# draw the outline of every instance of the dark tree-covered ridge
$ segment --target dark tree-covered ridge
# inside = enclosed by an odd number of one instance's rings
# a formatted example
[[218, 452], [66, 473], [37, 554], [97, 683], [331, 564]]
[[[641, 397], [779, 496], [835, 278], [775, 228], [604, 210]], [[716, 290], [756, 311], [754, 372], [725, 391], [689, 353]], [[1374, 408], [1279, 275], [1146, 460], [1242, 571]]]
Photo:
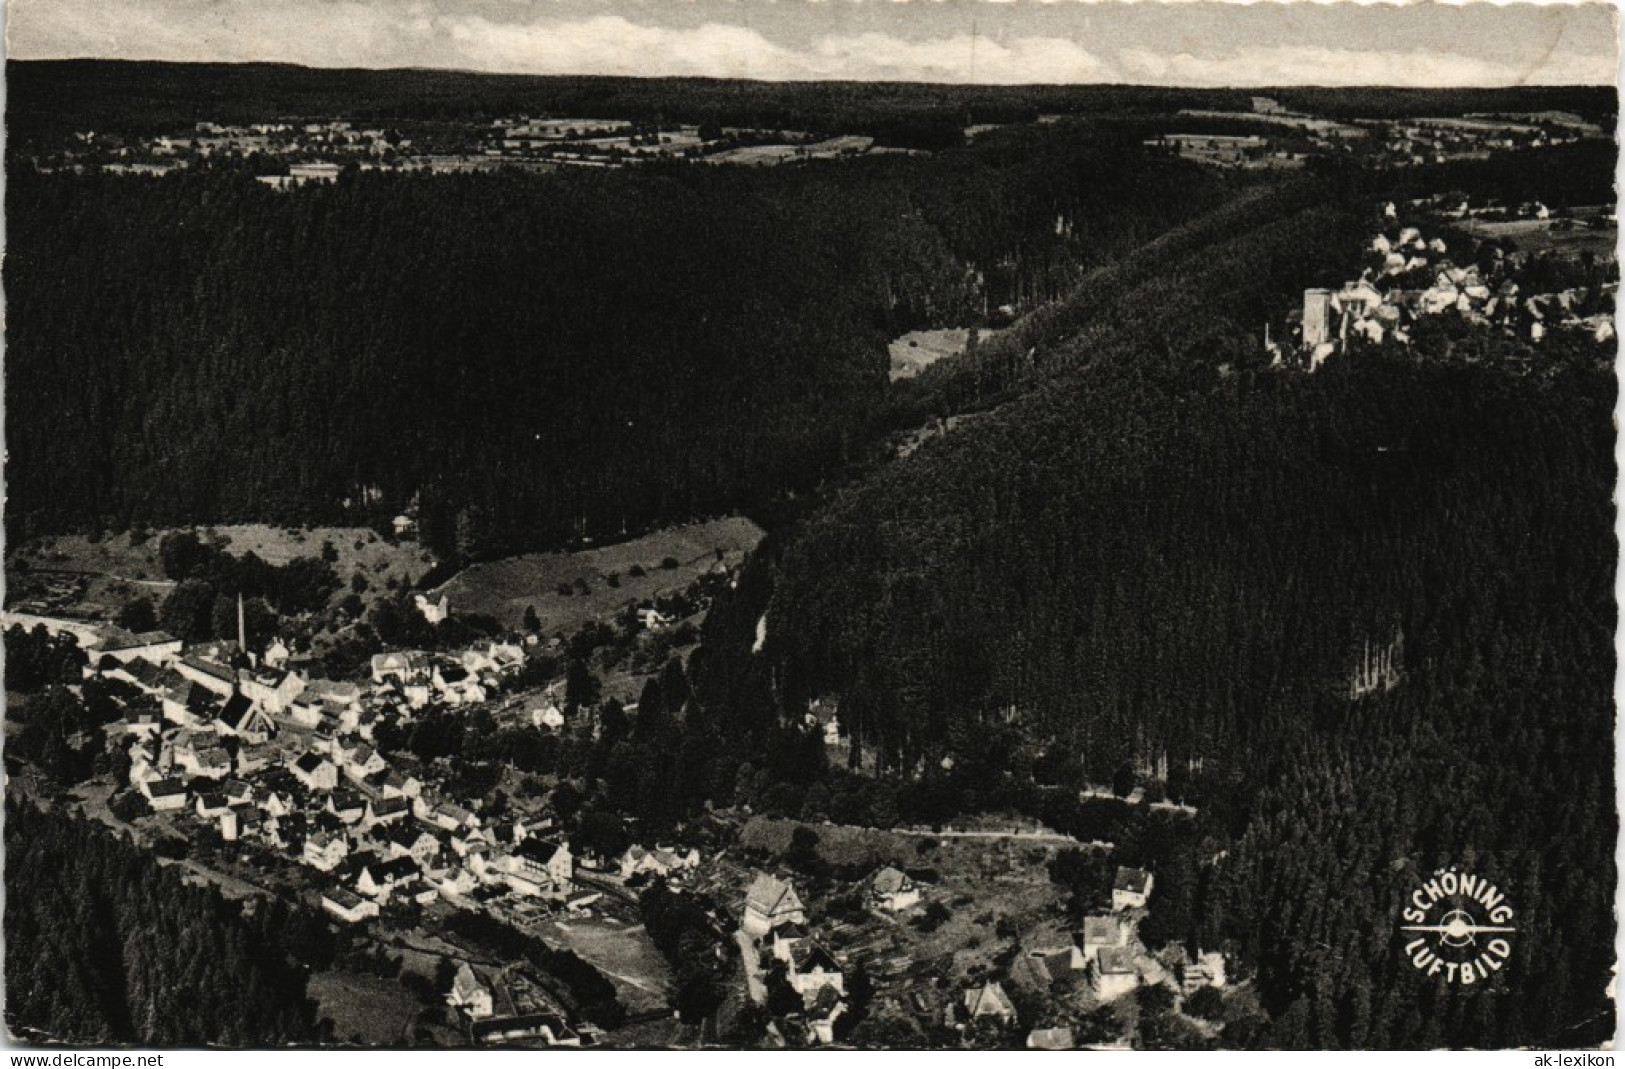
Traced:
[[8, 198], [8, 523], [14, 538], [96, 524], [375, 521], [419, 496], [429, 544], [465, 556], [618, 534], [660, 522], [748, 507], [806, 487], [860, 456], [884, 420], [888, 337], [915, 326], [978, 322], [988, 303], [1043, 300], [1067, 290], [1078, 276], [1228, 197], [1225, 182], [1182, 163], [1146, 158], [1119, 139], [1077, 133], [1020, 139], [932, 159], [893, 159], [772, 173], [696, 168], [640, 173], [454, 176], [352, 175], [334, 185], [277, 193], [226, 166], [151, 179], [14, 171]]
[[101, 828], [7, 795], [5, 830], [6, 852], [5, 968], [7, 1026], [19, 1039], [95, 1045], [273, 1047], [316, 1041], [315, 1003], [306, 996], [305, 969], [288, 958], [292, 927], [309, 921], [293, 916], [287, 906], [267, 900], [250, 912], [211, 888], [186, 883], [175, 869], [163, 869], [154, 856]]

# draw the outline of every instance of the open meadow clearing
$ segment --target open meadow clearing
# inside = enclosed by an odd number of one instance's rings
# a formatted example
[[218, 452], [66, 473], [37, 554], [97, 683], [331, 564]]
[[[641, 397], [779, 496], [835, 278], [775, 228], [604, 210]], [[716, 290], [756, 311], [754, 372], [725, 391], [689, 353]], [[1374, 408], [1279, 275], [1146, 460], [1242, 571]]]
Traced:
[[568, 631], [611, 614], [629, 601], [643, 601], [681, 590], [720, 563], [732, 567], [759, 543], [764, 532], [744, 517], [729, 517], [664, 530], [630, 541], [581, 551], [531, 554], [470, 566], [433, 592], [433, 598], [445, 594], [454, 613], [490, 615], [507, 627], [520, 627], [526, 608], [534, 608], [544, 632]]

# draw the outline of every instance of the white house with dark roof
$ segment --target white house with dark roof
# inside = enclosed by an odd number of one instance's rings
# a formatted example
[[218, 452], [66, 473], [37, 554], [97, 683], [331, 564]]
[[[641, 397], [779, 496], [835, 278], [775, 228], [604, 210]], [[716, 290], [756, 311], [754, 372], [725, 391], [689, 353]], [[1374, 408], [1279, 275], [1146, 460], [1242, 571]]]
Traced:
[[793, 923], [786, 923], [774, 928], [765, 938], [770, 952], [774, 958], [788, 965], [797, 946], [808, 940], [809, 936], [804, 926]]
[[357, 824], [362, 821], [367, 811], [367, 800], [357, 792], [350, 790], [336, 790], [326, 796], [325, 811], [334, 816], [347, 825]]
[[236, 692], [229, 696], [217, 715], [213, 725], [217, 733], [223, 737], [237, 737], [251, 744], [265, 743], [276, 733], [275, 724], [267, 713], [254, 703], [245, 693]]
[[363, 920], [377, 917], [379, 913], [378, 903], [366, 899], [344, 888], [334, 888], [323, 892], [322, 906], [328, 913], [348, 923], [358, 923]]
[[163, 721], [161, 715], [153, 712], [149, 709], [132, 708], [127, 708], [120, 722], [108, 725], [108, 731], [120, 730], [130, 735], [147, 738], [156, 736], [163, 729]]
[[357, 740], [340, 740], [335, 747], [337, 758], [347, 777], [358, 782], [365, 781], [367, 777], [386, 770], [386, 764], [373, 747], [365, 741]]
[[393, 769], [385, 770], [381, 784], [381, 792], [385, 798], [400, 797], [414, 800], [422, 795], [422, 784], [417, 778]]
[[254, 672], [244, 671], [239, 674], [239, 685], [242, 692], [258, 705], [275, 715], [284, 715], [306, 686], [302, 675], [282, 669], [267, 668]]
[[1132, 992], [1139, 986], [1140, 978], [1132, 953], [1128, 948], [1103, 947], [1097, 953], [1093, 968], [1092, 981], [1102, 1001], [1110, 1001]]
[[522, 667], [525, 659], [522, 648], [515, 644], [497, 641], [481, 641], [460, 653], [459, 660], [463, 667], [474, 674], [489, 673], [500, 674]]
[[242, 775], [254, 775], [267, 769], [274, 763], [281, 760], [281, 753], [270, 745], [264, 744], [247, 744], [239, 747], [235, 760], [237, 774]]
[[308, 694], [292, 701], [287, 711], [286, 718], [303, 728], [315, 730], [321, 723], [326, 709], [320, 700], [311, 698]]
[[533, 727], [546, 730], [558, 730], [564, 727], [566, 720], [563, 712], [551, 697], [543, 695], [528, 705], [528, 716]]
[[640, 874], [664, 877], [690, 870], [698, 866], [699, 858], [697, 850], [690, 849], [685, 855], [659, 846], [650, 849], [634, 844], [619, 858], [618, 867], [621, 877], [627, 879]]
[[836, 1022], [846, 1011], [846, 1005], [839, 991], [831, 987], [820, 988], [805, 1007], [806, 1041], [814, 1045], [829, 1045], [835, 1042], [834, 1027]]
[[1001, 984], [996, 981], [990, 980], [980, 986], [966, 991], [963, 995], [961, 1003], [966, 1015], [972, 1020], [992, 1019], [1006, 1025], [1013, 1023], [1017, 1016], [1015, 1007]]
[[409, 819], [411, 814], [410, 802], [403, 798], [378, 798], [369, 800], [366, 813], [362, 822], [365, 829], [403, 821]]
[[791, 951], [787, 963], [787, 978], [792, 988], [803, 997], [804, 1003], [809, 1006], [823, 988], [832, 988], [839, 994], [845, 994], [843, 970], [831, 952], [816, 940], [808, 939], [797, 943]]
[[176, 670], [185, 677], [223, 698], [228, 696], [237, 689], [237, 674], [235, 670], [224, 664], [195, 655], [189, 655], [175, 663]]
[[1126, 867], [1118, 867], [1114, 881], [1112, 895], [1112, 908], [1114, 912], [1145, 908], [1153, 889], [1154, 879], [1152, 874], [1142, 869]]
[[322, 871], [332, 871], [348, 856], [349, 848], [347, 840], [342, 836], [324, 831], [316, 831], [305, 840], [302, 856], [303, 862]]
[[183, 644], [180, 639], [162, 630], [135, 634], [119, 631], [106, 636], [88, 651], [92, 664], [102, 657], [110, 657], [119, 662], [128, 662], [138, 658], [157, 665], [167, 665], [181, 656]]
[[230, 809], [230, 804], [221, 792], [212, 791], [197, 795], [195, 802], [195, 810], [197, 815], [201, 820], [212, 821], [220, 815]]
[[447, 998], [447, 1004], [475, 1020], [491, 1017], [494, 1009], [491, 989], [477, 977], [469, 963], [465, 962], [460, 965], [455, 976], [452, 988]]
[[169, 779], [145, 780], [140, 783], [138, 788], [148, 801], [154, 811], [171, 811], [184, 808], [187, 798], [187, 792], [184, 784], [180, 779]]
[[428, 799], [421, 797], [414, 801], [413, 810], [417, 817], [446, 831], [452, 831], [462, 827], [476, 827], [481, 822], [473, 812], [453, 802], [443, 800], [431, 805]]
[[1088, 916], [1084, 918], [1082, 938], [1082, 953], [1087, 961], [1093, 962], [1101, 949], [1126, 947], [1128, 939], [1128, 929], [1115, 914]]
[[870, 894], [873, 905], [888, 912], [897, 912], [911, 908], [920, 902], [920, 892], [913, 880], [900, 870], [892, 866], [887, 866], [876, 873], [870, 884]]
[[422, 866], [428, 866], [440, 851], [440, 842], [414, 822], [402, 821], [389, 826], [383, 837], [390, 857], [410, 856]]
[[532, 879], [543, 881], [559, 889], [567, 888], [572, 884], [574, 873], [574, 858], [567, 841], [538, 837], [528, 837], [508, 855], [513, 866], [510, 870]]
[[442, 701], [452, 705], [477, 703], [487, 700], [487, 692], [476, 677], [460, 664], [442, 662], [435, 665], [432, 674], [432, 681]]
[[374, 683], [381, 685], [393, 680], [400, 684], [419, 677], [425, 673], [429, 665], [428, 655], [418, 651], [399, 651], [374, 655], [371, 659], [371, 673]]
[[226, 750], [211, 742], [203, 741], [209, 737], [205, 736], [200, 739], [187, 739], [184, 743], [176, 745], [173, 752], [175, 766], [184, 770], [192, 776], [217, 779], [228, 777], [232, 770], [230, 757]]
[[805, 909], [792, 884], [765, 873], [758, 873], [747, 891], [740, 927], [749, 935], [761, 937], [782, 924], [806, 924]]
[[455, 906], [465, 906], [464, 899], [480, 885], [480, 881], [467, 867], [459, 865], [450, 868], [437, 875], [431, 872], [426, 879], [434, 887], [441, 898]]
[[488, 847], [489, 839], [481, 828], [467, 825], [460, 825], [459, 827], [447, 833], [449, 842], [454, 852], [460, 857], [465, 857], [473, 850], [483, 847]]
[[288, 766], [291, 773], [308, 789], [314, 791], [331, 791], [337, 786], [338, 770], [334, 764], [318, 754], [306, 752]]
[[213, 691], [191, 680], [182, 677], [182, 682], [164, 692], [160, 700], [164, 719], [182, 727], [196, 726], [211, 720], [218, 705], [218, 695]]
[[421, 870], [411, 857], [399, 857], [386, 860], [375, 860], [363, 865], [357, 877], [357, 892], [383, 902], [398, 893], [405, 893], [421, 880]]

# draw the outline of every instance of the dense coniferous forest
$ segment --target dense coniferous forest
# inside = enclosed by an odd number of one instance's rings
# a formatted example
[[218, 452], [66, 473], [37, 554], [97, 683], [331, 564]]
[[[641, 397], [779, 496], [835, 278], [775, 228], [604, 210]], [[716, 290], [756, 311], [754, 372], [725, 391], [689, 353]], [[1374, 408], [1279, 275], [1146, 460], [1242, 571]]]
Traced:
[[5, 817], [6, 875], [5, 937], [6, 1017], [12, 1032], [25, 1039], [106, 1045], [271, 1047], [313, 1042], [317, 1037], [314, 1003], [306, 997], [305, 969], [287, 956], [320, 923], [279, 903], [261, 900], [252, 911], [221, 897], [214, 889], [188, 885], [174, 869], [163, 869], [153, 854], [84, 821], [16, 799], [8, 792]]
[[[747, 575], [736, 609], [716, 611], [703, 655], [691, 668], [702, 700], [742, 709], [773, 703], [794, 719], [810, 697], [837, 697], [858, 765], [895, 771], [904, 815], [919, 818], [1011, 805], [1092, 837], [1100, 820], [1055, 788], [1138, 780], [1201, 808], [1190, 824], [1120, 837], [1119, 859], [1141, 858], [1158, 870], [1157, 932], [1198, 947], [1226, 947], [1257, 981], [1270, 1019], [1238, 1024], [1227, 1045], [1360, 1047], [1589, 1044], [1608, 1034], [1612, 919], [1614, 601], [1612, 347], [1578, 335], [1558, 338], [1526, 363], [1500, 361], [1465, 338], [1451, 360], [1359, 349], [1312, 377], [1266, 369], [1250, 318], [1290, 285], [1332, 276], [1370, 221], [1353, 208], [1311, 207], [1166, 260], [1162, 273], [1112, 294], [1111, 310], [1055, 346], [1044, 385], [836, 496]], [[1467, 996], [1442, 997], [1398, 955], [1393, 928], [1403, 894], [1437, 867], [1454, 863], [1488, 874], [1519, 904], [1519, 968]], [[1397, 686], [1356, 697], [1350, 689], [1368, 646], [1398, 657]], [[976, 355], [943, 365], [939, 383], [962, 391], [1000, 366]]]
[[369, 520], [421, 498], [427, 540], [442, 555], [461, 557], [623, 531], [770, 500], [856, 458], [883, 417], [888, 338], [913, 326], [974, 323], [998, 303], [1041, 300], [1065, 291], [1081, 273], [1229, 196], [1220, 179], [1082, 132], [1042, 139], [1022, 133], [939, 160], [892, 160], [773, 173], [683, 168], [660, 173], [406, 177], [367, 174], [280, 195], [227, 168], [134, 182], [117, 176], [14, 174], [8, 204], [10, 528], [13, 537], [96, 524]]

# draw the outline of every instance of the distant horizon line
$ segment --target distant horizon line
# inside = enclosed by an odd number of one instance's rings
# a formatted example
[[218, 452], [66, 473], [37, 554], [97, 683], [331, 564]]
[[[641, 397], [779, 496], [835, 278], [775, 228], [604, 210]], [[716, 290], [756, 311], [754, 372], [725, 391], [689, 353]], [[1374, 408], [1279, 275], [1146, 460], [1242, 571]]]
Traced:
[[692, 74], [670, 75], [643, 75], [615, 73], [502, 71], [473, 68], [411, 65], [376, 67], [357, 65], [329, 66], [275, 59], [233, 60], [186, 60], [81, 55], [56, 57], [6, 58], [6, 65], [37, 66], [51, 64], [82, 63], [192, 67], [284, 67], [316, 72], [389, 74], [406, 72], [454, 74], [496, 78], [591, 79], [648, 82], [699, 82], [765, 85], [864, 85], [915, 86], [931, 88], [1016, 90], [1029, 89], [1110, 88], [1186, 91], [1212, 90], [1261, 93], [1298, 90], [1337, 91], [1380, 90], [1390, 92], [1423, 93], [1466, 91], [1507, 92], [1523, 90], [1598, 90], [1618, 92], [1618, 86], [1607, 83], [1566, 82], [1495, 85], [1467, 83], [1445, 86], [1410, 86], [1388, 83], [1332, 84], [1319, 83], [1255, 85], [1211, 83], [1170, 83], [1107, 81], [1051, 82], [967, 82], [896, 79], [787, 78], [775, 79]]

